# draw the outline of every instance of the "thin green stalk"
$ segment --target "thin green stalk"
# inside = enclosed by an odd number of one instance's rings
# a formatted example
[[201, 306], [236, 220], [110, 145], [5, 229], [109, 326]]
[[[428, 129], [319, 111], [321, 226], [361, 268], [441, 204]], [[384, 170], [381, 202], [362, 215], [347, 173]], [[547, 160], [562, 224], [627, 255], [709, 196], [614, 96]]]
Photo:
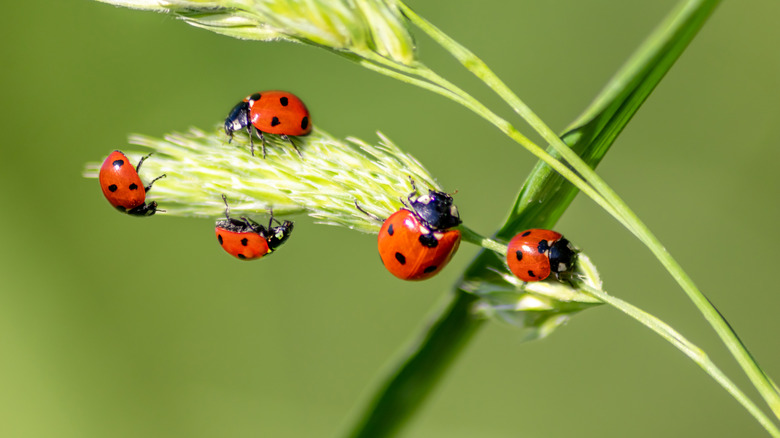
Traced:
[[[507, 121], [491, 111], [480, 102], [434, 72], [421, 64], [417, 69], [410, 69], [408, 73], [402, 73], [393, 68], [381, 64], [378, 59], [373, 63], [365, 61], [360, 61], [361, 65], [383, 74], [424, 88], [448, 98], [470, 109], [476, 114], [488, 121], [525, 148], [535, 156], [546, 163], [593, 200], [631, 230], [631, 225], [623, 222], [617, 210], [600, 194], [577, 173], [526, 137]], [[412, 73], [428, 80], [412, 77]]]
[[[565, 159], [599, 195], [597, 199], [591, 194], [592, 190], [583, 190], [579, 183], [562, 174], [617, 219], [648, 247], [677, 282], [716, 332], [777, 417], [780, 418], [780, 395], [775, 384], [763, 371], [725, 319], [695, 285], [692, 280], [649, 229], [603, 179], [566, 145], [554, 131], [550, 128], [495, 75], [484, 62], [473, 53], [449, 37], [404, 4], [399, 2], [400, 7], [406, 16], [447, 50], [469, 70], [482, 80], [501, 97]], [[704, 17], [718, 4], [720, 0], [703, 0], [689, 2], [682, 5], [680, 10], [670, 15], [671, 21], [684, 19], [687, 15], [704, 8], [709, 9]], [[533, 150], [524, 142], [507, 133], [512, 138], [540, 158], [545, 159], [534, 151], [539, 147], [535, 145]], [[675, 24], [667, 22], [658, 28], [665, 29]], [[602, 199], [606, 200], [609, 208], [604, 207]], [[495, 125], [505, 132], [501, 125]]]
[[774, 437], [780, 437], [780, 431], [777, 427], [740, 389], [714, 364], [706, 353], [668, 325], [656, 317], [618, 298], [580, 282], [576, 285], [579, 289], [612, 306], [628, 315], [652, 330], [668, 341], [696, 363], [731, 395]]
[[496, 241], [485, 237], [465, 226], [461, 225], [459, 228], [462, 234], [462, 240], [466, 241], [505, 256], [507, 252], [507, 246]]

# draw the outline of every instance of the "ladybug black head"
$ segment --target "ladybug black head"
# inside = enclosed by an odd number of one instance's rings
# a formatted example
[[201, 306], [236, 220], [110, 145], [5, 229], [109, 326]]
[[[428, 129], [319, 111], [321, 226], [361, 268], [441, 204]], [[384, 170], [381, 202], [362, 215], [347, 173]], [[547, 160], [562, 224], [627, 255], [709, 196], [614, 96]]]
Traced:
[[568, 271], [572, 268], [576, 254], [575, 250], [568, 240], [564, 238], [561, 238], [553, 243], [549, 250], [549, 258], [551, 271], [557, 273]]
[[249, 116], [249, 103], [245, 101], [241, 101], [231, 110], [228, 116], [225, 120], [224, 127], [226, 134], [232, 138], [233, 132], [248, 127], [250, 123]]
[[127, 213], [128, 215], [137, 216], [151, 216], [155, 214], [158, 210], [157, 209], [158, 205], [156, 201], [153, 201], [147, 204], [143, 204], [137, 207], [127, 210], [123, 207], [120, 206], [116, 207], [119, 211]]
[[285, 220], [281, 225], [274, 227], [270, 228], [267, 232], [266, 238], [268, 245], [269, 249], [272, 251], [281, 245], [289, 238], [291, 233], [293, 229], [293, 222]]
[[443, 230], [458, 226], [461, 222], [457, 208], [454, 204], [452, 196], [442, 192], [430, 190], [428, 194], [412, 199], [413, 194], [408, 197], [412, 208], [418, 217], [427, 227], [434, 231], [439, 230]]

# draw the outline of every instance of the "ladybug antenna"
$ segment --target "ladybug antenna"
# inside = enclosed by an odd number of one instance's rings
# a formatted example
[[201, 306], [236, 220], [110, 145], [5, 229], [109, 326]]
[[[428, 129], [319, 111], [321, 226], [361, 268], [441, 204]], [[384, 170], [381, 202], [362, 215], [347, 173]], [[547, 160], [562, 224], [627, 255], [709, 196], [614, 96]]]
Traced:
[[384, 221], [377, 216], [371, 213], [370, 213], [359, 206], [357, 199], [354, 202], [357, 209], [366, 215], [370, 218], [378, 222], [382, 222]]
[[138, 165], [136, 167], [136, 172], [138, 172], [143, 162], [153, 154], [153, 152], [147, 155], [142, 157], [139, 161]]
[[301, 159], [303, 158], [302, 154], [293, 141], [292, 138], [286, 135], [282, 135], [282, 137], [290, 142], [290, 143], [298, 154]]
[[413, 194], [419, 193], [418, 192], [418, 191], [414, 181], [410, 174], [408, 177], [412, 186], [413, 190]]
[[[151, 189], [154, 182], [158, 180], [167, 176], [166, 173], [155, 178], [144, 188], [145, 190], [145, 192], [147, 192]], [[139, 165], [140, 167], [140, 162]]]
[[221, 195], [226, 207], [225, 212], [226, 217], [228, 221], [230, 220], [229, 211], [229, 206], [228, 204], [226, 195], [223, 194]]

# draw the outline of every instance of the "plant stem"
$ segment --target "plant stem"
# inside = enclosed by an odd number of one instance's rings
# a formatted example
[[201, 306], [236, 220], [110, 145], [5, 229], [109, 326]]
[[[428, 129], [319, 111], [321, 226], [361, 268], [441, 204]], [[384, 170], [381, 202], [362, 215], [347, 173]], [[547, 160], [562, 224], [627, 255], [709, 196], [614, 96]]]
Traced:
[[[566, 174], [561, 174], [606, 210], [648, 247], [677, 282], [719, 336], [776, 416], [780, 419], [780, 393], [774, 383], [763, 371], [725, 319], [695, 285], [692, 280], [656, 237], [628, 206], [595, 171], [585, 163], [518, 97], [498, 78], [480, 58], [417, 14], [400, 1], [399, 6], [408, 18], [447, 50], [469, 70], [482, 80], [502, 98], [548, 142], [579, 174], [577, 179], [573, 180]], [[661, 36], [653, 35], [649, 41], [659, 38], [679, 21], [696, 12], [705, 19], [718, 4], [720, 0], [697, 0], [682, 4], [659, 29]], [[517, 136], [507, 130], [505, 124], [498, 124], [480, 112], [474, 111], [486, 118], [520, 144], [552, 166], [556, 171], [560, 171], [537, 152], [542, 149], [535, 145], [529, 147], [527, 138]], [[588, 190], [584, 190], [579, 175], [587, 182]]]
[[485, 237], [465, 226], [461, 224], [460, 229], [462, 233], [462, 239], [468, 242], [482, 247], [495, 252], [503, 256], [506, 256], [507, 250], [507, 246], [489, 238]]
[[620, 299], [610, 295], [603, 291], [593, 288], [582, 282], [578, 282], [577, 288], [612, 306], [628, 315], [652, 330], [668, 341], [696, 363], [731, 395], [774, 437], [780, 437], [780, 431], [774, 423], [714, 364], [706, 353], [668, 325], [656, 317]]
[[383, 438], [393, 436], [417, 410], [421, 403], [432, 390], [457, 355], [485, 321], [472, 311], [474, 303], [479, 299], [474, 295], [458, 290], [450, 305], [442, 311], [422, 338], [410, 348], [414, 354], [404, 356], [400, 364], [394, 368], [396, 372], [388, 378], [361, 416], [355, 427], [348, 436], [352, 438]]
[[[631, 229], [630, 225], [623, 222], [618, 211], [599, 193], [576, 172], [571, 169], [568, 165], [560, 161], [519, 132], [513, 125], [490, 110], [477, 100], [456, 86], [421, 64], [416, 68], [408, 68], [407, 72], [402, 73], [398, 71], [396, 65], [382, 65], [390, 63], [380, 57], [371, 62], [359, 61], [362, 65], [375, 71], [405, 82], [413, 84], [429, 90], [446, 97], [466, 107], [495, 126], [555, 170], [627, 227]], [[417, 78], [411, 75], [418, 75], [426, 80]]]

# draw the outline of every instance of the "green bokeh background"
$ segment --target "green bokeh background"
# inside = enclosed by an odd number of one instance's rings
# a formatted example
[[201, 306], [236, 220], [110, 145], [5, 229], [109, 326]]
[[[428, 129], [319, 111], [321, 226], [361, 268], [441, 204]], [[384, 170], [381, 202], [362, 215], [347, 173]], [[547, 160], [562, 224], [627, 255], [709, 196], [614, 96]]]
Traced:
[[[117, 214], [103, 199], [96, 181], [81, 178], [83, 165], [125, 145], [129, 132], [157, 135], [194, 126], [208, 128], [250, 91], [279, 88], [294, 91], [306, 101], [317, 125], [336, 135], [374, 140], [378, 129], [419, 158], [448, 190], [456, 190], [460, 212], [470, 227], [488, 234], [498, 226], [534, 159], [488, 124], [450, 101], [363, 69], [318, 49], [286, 43], [254, 43], [214, 35], [161, 15], [131, 11], [89, 1], [69, 2], [32, 0], [4, 5], [0, 69], [2, 142], [0, 160], [0, 385], [0, 437], [337, 437], [350, 424], [388, 366], [426, 324], [477, 249], [466, 244], [445, 272], [425, 283], [402, 283], [386, 273], [376, 257], [374, 237], [297, 218], [295, 236], [274, 256], [257, 263], [239, 263], [222, 252], [213, 239], [213, 221], [173, 217], [131, 218]], [[728, 319], [768, 373], [780, 379], [778, 264], [780, 96], [779, 3], [759, 1], [724, 3], [613, 146], [599, 171], [656, 233]], [[493, 322], [478, 334], [406, 431], [404, 437], [615, 437], [766, 436], [756, 422], [700, 369], [657, 336], [610, 308], [602, 307], [581, 314], [546, 340], [523, 344], [514, 329]], [[675, 2], [557, 1], [418, 1], [410, 6], [478, 54], [553, 127], [560, 130], [580, 112]], [[579, 196], [557, 227], [598, 263], [609, 291], [661, 316], [705, 349], [743, 388], [748, 386], [736, 366], [673, 281], [642, 246], [590, 200]], [[426, 38], [419, 37], [421, 58], [512, 118], [495, 97]]]

